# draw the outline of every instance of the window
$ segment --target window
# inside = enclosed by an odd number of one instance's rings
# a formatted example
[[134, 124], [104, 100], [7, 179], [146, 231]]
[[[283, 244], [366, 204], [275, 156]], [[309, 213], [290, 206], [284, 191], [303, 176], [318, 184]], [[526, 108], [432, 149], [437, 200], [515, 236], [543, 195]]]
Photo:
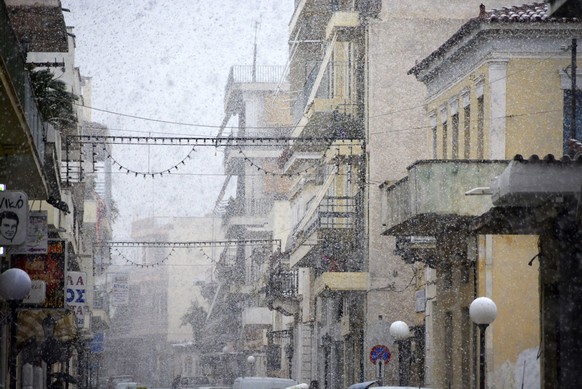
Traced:
[[451, 117], [451, 138], [452, 136], [451, 143], [451, 153], [452, 159], [458, 159], [459, 149], [459, 121], [458, 102], [458, 98], [456, 97], [451, 99], [450, 103]]
[[462, 94], [463, 116], [463, 157], [466, 159], [470, 159], [471, 135], [471, 121], [470, 98], [470, 94], [469, 90], [465, 90]]
[[484, 110], [484, 82], [481, 76], [480, 79], [476, 82], [477, 106], [477, 159], [484, 159], [484, 139], [485, 135], [484, 122], [485, 115]]
[[429, 115], [431, 128], [432, 136], [432, 157], [433, 159], [437, 159], [437, 121], [436, 112], [433, 112]]
[[446, 107], [442, 107], [441, 110], [442, 135], [442, 159], [447, 159], [448, 149], [447, 151], [448, 139], [448, 134], [447, 111]]
[[477, 159], [484, 159], [484, 97], [480, 96], [477, 100], [477, 108], [478, 112], [477, 123]]

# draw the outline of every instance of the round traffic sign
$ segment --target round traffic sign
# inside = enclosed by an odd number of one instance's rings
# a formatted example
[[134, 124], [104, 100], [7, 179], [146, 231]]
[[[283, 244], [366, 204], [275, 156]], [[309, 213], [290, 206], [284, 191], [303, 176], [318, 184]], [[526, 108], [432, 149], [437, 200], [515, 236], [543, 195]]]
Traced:
[[371, 348], [370, 355], [370, 361], [374, 364], [376, 364], [378, 360], [382, 360], [385, 364], [389, 362], [391, 355], [391, 354], [387, 346], [381, 345], [376, 345]]

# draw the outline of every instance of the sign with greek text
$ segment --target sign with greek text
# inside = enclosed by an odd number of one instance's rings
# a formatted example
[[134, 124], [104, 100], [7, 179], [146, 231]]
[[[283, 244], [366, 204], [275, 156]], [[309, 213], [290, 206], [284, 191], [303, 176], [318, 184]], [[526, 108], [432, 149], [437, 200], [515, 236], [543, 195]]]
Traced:
[[66, 275], [65, 283], [66, 287], [65, 299], [67, 307], [73, 311], [76, 317], [78, 327], [83, 327], [84, 323], [87, 303], [86, 300], [86, 296], [87, 274], [84, 272], [80, 272], [68, 271]]
[[44, 303], [46, 296], [46, 284], [44, 281], [36, 280], [31, 280], [31, 289], [28, 295], [22, 300], [23, 304], [40, 304]]
[[91, 353], [102, 353], [104, 352], [104, 348], [105, 334], [102, 332], [95, 332], [94, 335], [93, 339], [91, 343]]
[[29, 221], [27, 231], [27, 237], [24, 243], [20, 245], [13, 246], [8, 249], [8, 254], [46, 254], [48, 249], [48, 215], [47, 211], [29, 211]]
[[113, 274], [112, 287], [112, 291], [110, 295], [111, 303], [114, 306], [123, 306], [129, 304], [129, 275], [125, 273], [117, 273]]
[[29, 216], [28, 197], [26, 193], [17, 191], [0, 191], [0, 246], [10, 246], [23, 244], [27, 236], [27, 228]]
[[18, 255], [12, 255], [14, 266], [27, 272], [32, 281], [37, 280], [44, 281], [46, 285], [46, 297], [44, 303], [36, 305], [40, 308], [48, 308], [61, 309], [65, 308], [65, 280], [66, 258], [66, 250], [67, 244], [65, 240], [49, 240], [47, 254], [29, 255], [20, 254]]

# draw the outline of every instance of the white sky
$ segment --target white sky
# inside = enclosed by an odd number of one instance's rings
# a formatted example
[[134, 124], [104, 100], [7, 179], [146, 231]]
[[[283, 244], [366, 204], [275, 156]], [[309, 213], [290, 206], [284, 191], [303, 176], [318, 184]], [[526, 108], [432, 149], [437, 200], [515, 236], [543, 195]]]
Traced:
[[[67, 25], [73, 26], [76, 37], [76, 65], [84, 76], [91, 77], [93, 89], [92, 106], [100, 109], [162, 120], [219, 126], [223, 119], [223, 94], [229, 70], [232, 65], [252, 65], [255, 22], [259, 22], [257, 37], [259, 65], [285, 65], [287, 57], [287, 31], [294, 5], [294, 0], [92, 0], [62, 0], [62, 6], [71, 10], [65, 13]], [[197, 148], [193, 159], [171, 177], [142, 178], [115, 172], [114, 177], [113, 196], [120, 210], [120, 216], [114, 231], [116, 240], [129, 238], [129, 227], [132, 220], [150, 216], [198, 216], [211, 212], [223, 181], [222, 168], [223, 153], [212, 148]], [[133, 119], [93, 110], [93, 120], [108, 125], [112, 135], [208, 135], [216, 134], [216, 128], [172, 125]], [[118, 147], [113, 148], [114, 159], [133, 171], [160, 171], [174, 166], [189, 153], [190, 147]]]

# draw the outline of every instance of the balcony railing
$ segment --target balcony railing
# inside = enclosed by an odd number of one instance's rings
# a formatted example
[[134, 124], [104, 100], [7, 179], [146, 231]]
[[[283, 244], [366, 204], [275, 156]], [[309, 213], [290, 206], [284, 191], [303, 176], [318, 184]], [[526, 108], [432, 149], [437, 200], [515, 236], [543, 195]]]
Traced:
[[267, 289], [267, 296], [271, 298], [289, 298], [296, 297], [298, 293], [298, 270], [285, 270], [280, 268], [275, 270], [270, 274]]
[[227, 205], [226, 210], [227, 215], [232, 216], [261, 216], [268, 215], [273, 207], [274, 201], [272, 198], [252, 198], [244, 201], [244, 202], [237, 199], [233, 200]]
[[11, 79], [17, 96], [23, 109], [27, 121], [40, 163], [44, 164], [44, 142], [46, 133], [37, 104], [34, 97], [31, 80], [26, 69], [26, 64], [22, 47], [11, 25], [6, 8], [3, 4], [0, 8], [0, 34], [3, 38], [0, 41], [0, 57], [4, 62], [7, 69], [9, 78]]
[[317, 211], [306, 225], [305, 230], [305, 236], [309, 236], [315, 229], [343, 229], [354, 228], [356, 219], [357, 211], [356, 202], [354, 197], [332, 197], [330, 196], [323, 199]]
[[225, 89], [225, 95], [227, 93], [234, 83], [268, 83], [277, 84], [283, 80], [285, 76], [285, 66], [269, 65], [260, 65], [256, 66], [250, 65], [237, 65], [231, 67], [227, 82]]

